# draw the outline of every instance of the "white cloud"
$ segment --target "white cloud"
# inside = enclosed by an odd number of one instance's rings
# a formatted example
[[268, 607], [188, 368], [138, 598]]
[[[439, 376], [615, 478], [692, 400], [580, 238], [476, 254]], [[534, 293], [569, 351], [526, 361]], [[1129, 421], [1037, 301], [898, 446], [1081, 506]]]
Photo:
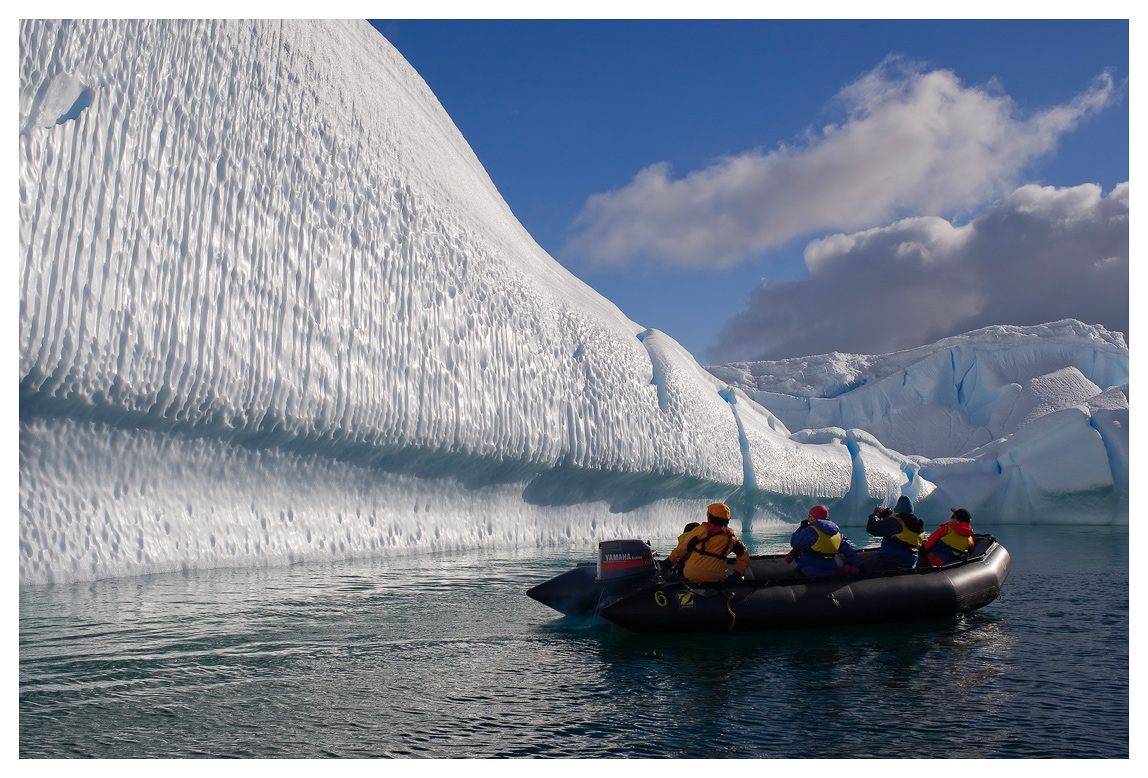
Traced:
[[957, 226], [937, 217], [911, 217], [882, 228], [830, 236], [810, 243], [805, 250], [808, 277], [788, 284], [764, 283], [752, 292], [747, 310], [731, 319], [707, 357], [711, 362], [782, 358], [831, 352], [882, 353], [913, 347], [991, 324], [1038, 324], [1071, 317], [1128, 334], [1129, 304], [1129, 185], [1125, 181], [1106, 196], [1093, 184], [1064, 188], [1022, 186], [969, 224]]
[[811, 134], [801, 146], [782, 146], [766, 153], [760, 149], [717, 160], [708, 167], [675, 180], [669, 165], [663, 162], [641, 170], [625, 188], [591, 196], [574, 224], [575, 233], [566, 250], [598, 264], [664, 263], [681, 267], [724, 267], [798, 237], [828, 230], [849, 230], [880, 223], [907, 213], [935, 215], [970, 209], [1007, 192], [1025, 165], [1047, 152], [1084, 117], [1112, 103], [1116, 89], [1106, 73], [1072, 101], [1022, 118], [1009, 96], [963, 85], [951, 71], [922, 72], [899, 58], [891, 58], [838, 94], [848, 118]]

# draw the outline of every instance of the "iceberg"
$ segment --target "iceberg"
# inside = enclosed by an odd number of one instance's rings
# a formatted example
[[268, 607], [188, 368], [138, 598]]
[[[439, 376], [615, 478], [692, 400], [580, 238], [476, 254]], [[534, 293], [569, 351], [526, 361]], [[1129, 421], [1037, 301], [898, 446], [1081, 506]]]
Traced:
[[1072, 319], [1036, 326], [993, 326], [898, 353], [874, 356], [837, 353], [769, 362], [738, 363], [709, 367], [710, 372], [769, 409], [789, 428], [851, 427], [868, 432], [894, 451], [912, 452], [920, 475], [938, 487], [922, 513], [939, 519], [938, 509], [955, 505], [1014, 522], [1126, 523], [1128, 506], [1128, 407], [1129, 353], [1123, 335]]
[[[922, 461], [855, 423], [792, 432], [781, 416], [740, 386], [704, 370], [672, 337], [637, 324], [548, 256], [520, 225], [429, 88], [396, 50], [365, 21], [23, 21], [20, 26], [19, 242], [20, 252], [20, 583], [28, 585], [184, 570], [270, 565], [436, 550], [589, 544], [616, 536], [670, 537], [715, 499], [734, 504], [738, 522], [792, 520], [814, 500], [849, 515], [904, 494], [926, 502], [937, 487], [925, 465], [951, 481], [947, 494], [991, 495], [979, 458]], [[1080, 405], [1065, 406], [1054, 397], [1062, 382], [1078, 394], [1109, 379], [1085, 370], [1031, 387], [1014, 424], [1047, 408], [1074, 415], [1057, 435], [1079, 428]], [[1107, 456], [1127, 455], [1126, 402], [1104, 392], [1084, 404]], [[999, 452], [1025, 460], [1040, 444], [1017, 433]]]

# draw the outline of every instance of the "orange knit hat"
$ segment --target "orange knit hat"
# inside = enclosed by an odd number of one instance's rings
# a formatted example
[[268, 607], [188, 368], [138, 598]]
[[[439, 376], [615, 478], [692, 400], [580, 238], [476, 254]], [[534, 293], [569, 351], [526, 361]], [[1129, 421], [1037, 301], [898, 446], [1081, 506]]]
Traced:
[[723, 503], [712, 503], [707, 509], [707, 513], [709, 517], [727, 520], [728, 521], [731, 517], [731, 513], [729, 507]]

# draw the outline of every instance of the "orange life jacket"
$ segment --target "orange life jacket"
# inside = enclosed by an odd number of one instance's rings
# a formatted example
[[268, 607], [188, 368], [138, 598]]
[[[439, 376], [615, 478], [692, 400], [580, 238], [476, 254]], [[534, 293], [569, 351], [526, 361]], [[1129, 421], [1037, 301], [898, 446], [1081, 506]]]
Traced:
[[684, 549], [681, 543], [669, 557], [670, 562], [676, 562], [681, 559], [685, 577], [696, 582], [711, 582], [725, 580], [727, 572], [727, 555], [732, 552], [738, 558], [734, 569], [743, 574], [748, 567], [749, 559], [747, 550], [744, 545], [728, 527], [715, 525], [707, 521], [685, 536]]

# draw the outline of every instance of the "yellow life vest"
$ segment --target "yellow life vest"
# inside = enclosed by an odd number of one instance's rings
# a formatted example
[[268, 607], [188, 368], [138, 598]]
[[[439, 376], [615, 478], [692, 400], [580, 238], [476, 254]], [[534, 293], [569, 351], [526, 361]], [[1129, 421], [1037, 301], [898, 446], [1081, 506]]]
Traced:
[[840, 532], [830, 535], [822, 531], [812, 523], [808, 526], [815, 531], [818, 537], [817, 541], [810, 546], [810, 550], [825, 557], [832, 557], [839, 551], [841, 544], [841, 536]]
[[950, 527], [947, 532], [941, 539], [942, 542], [957, 552], [962, 554], [966, 553], [973, 547], [974, 539], [970, 536], [962, 535]]
[[901, 526], [902, 530], [893, 536], [910, 546], [913, 551], [917, 551], [926, 538], [926, 534], [922, 532], [915, 532], [908, 527], [905, 523], [900, 514], [893, 514], [893, 518], [895, 518]]

